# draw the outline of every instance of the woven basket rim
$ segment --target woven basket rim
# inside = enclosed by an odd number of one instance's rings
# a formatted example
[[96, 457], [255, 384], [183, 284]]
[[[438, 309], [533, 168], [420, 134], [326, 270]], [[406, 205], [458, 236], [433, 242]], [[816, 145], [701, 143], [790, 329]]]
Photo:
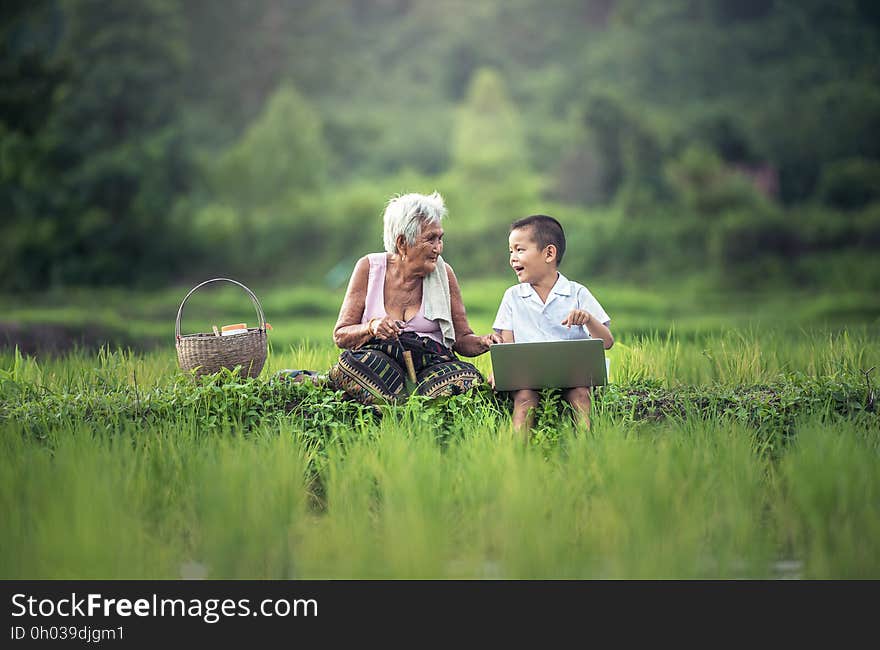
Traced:
[[[188, 335], [181, 334], [181, 320], [185, 304], [194, 292], [205, 285], [216, 282], [228, 282], [237, 285], [245, 291], [251, 300], [253, 306], [257, 312], [258, 320], [258, 327], [254, 328], [248, 328], [248, 335], [252, 329], [256, 329], [265, 333], [266, 329], [266, 325], [264, 313], [260, 302], [252, 290], [243, 284], [233, 279], [220, 277], [207, 280], [195, 286], [189, 291], [180, 304], [175, 321], [175, 337], [178, 341], [186, 337], [200, 336], [204, 333], [199, 333]], [[220, 337], [215, 337], [212, 333], [211, 338], [222, 338]]]
[[187, 339], [192, 340], [194, 339], [203, 340], [231, 342], [237, 339], [242, 340], [238, 337], [247, 336], [256, 333], [266, 334], [266, 330], [255, 327], [253, 328], [247, 328], [247, 332], [243, 334], [220, 336], [215, 335], [213, 332], [209, 333], [203, 333], [203, 332], [188, 334], [179, 334], [179, 340]]

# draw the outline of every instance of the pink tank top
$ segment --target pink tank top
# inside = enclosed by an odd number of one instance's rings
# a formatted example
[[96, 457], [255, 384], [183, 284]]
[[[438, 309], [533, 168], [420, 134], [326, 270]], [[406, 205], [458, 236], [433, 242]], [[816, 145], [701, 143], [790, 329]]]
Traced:
[[[365, 303], [365, 307], [361, 322], [366, 323], [372, 318], [381, 318], [387, 315], [384, 303], [384, 283], [387, 264], [387, 253], [374, 253], [367, 256], [370, 263], [367, 292]], [[428, 337], [444, 345], [440, 324], [433, 320], [426, 319], [424, 315], [424, 298], [417, 314], [405, 322], [404, 331], [411, 331], [420, 336]]]

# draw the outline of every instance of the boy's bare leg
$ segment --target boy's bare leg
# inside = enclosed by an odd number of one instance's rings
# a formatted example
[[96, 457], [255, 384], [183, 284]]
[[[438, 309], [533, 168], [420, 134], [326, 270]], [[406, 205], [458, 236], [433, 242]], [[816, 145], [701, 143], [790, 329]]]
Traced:
[[564, 397], [573, 408], [575, 413], [575, 423], [577, 428], [583, 427], [586, 431], [590, 431], [591, 389], [588, 387], [576, 387], [564, 390]]
[[522, 389], [514, 392], [513, 395], [514, 406], [512, 420], [514, 430], [523, 437], [527, 443], [529, 436], [529, 432], [534, 423], [534, 415], [538, 405], [539, 395], [536, 391], [529, 389]]

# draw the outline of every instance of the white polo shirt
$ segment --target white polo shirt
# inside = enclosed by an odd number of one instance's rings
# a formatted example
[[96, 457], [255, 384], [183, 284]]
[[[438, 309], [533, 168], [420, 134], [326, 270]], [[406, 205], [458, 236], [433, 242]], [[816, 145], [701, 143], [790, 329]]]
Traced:
[[515, 341], [519, 343], [591, 338], [585, 326], [565, 326], [560, 324], [573, 309], [583, 309], [607, 326], [610, 322], [610, 318], [588, 289], [579, 283], [570, 281], [559, 272], [557, 280], [548, 296], [546, 303], [542, 302], [534, 288], [529, 283], [521, 283], [510, 288], [505, 292], [492, 329], [513, 331]]

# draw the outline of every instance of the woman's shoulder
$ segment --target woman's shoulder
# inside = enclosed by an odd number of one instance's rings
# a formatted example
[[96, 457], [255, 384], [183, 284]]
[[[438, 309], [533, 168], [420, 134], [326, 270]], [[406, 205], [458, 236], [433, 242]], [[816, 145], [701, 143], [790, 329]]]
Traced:
[[361, 257], [357, 260], [352, 271], [352, 278], [367, 278], [371, 273], [371, 269], [375, 268], [376, 263], [373, 258], [373, 254], [369, 254]]
[[372, 269], [384, 268], [387, 264], [387, 253], [371, 253], [361, 256], [356, 262], [354, 266], [354, 273], [363, 273], [368, 272]]
[[371, 253], [364, 256], [358, 261], [365, 260], [371, 266], [385, 266], [387, 262], [387, 252], [377, 252], [375, 253]]

